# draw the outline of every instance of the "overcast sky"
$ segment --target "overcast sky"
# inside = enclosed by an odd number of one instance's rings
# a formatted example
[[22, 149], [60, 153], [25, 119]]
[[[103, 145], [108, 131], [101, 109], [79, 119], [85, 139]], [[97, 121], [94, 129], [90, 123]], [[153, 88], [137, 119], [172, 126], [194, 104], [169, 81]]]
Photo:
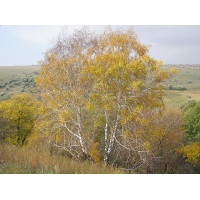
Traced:
[[[200, 64], [200, 25], [191, 26], [193, 25], [183, 25], [179, 26], [175, 25], [170, 26], [164, 25], [141, 25], [143, 26], [137, 25], [133, 27], [138, 35], [139, 41], [145, 44], [151, 45], [149, 53], [154, 59], [162, 60], [164, 64]], [[28, 65], [37, 64], [43, 57], [43, 53], [51, 46], [52, 40], [56, 38], [60, 31], [61, 26], [36, 26], [32, 25], [26, 26], [7, 26], [3, 25], [5, 26], [0, 26], [0, 66], [21, 65]], [[90, 28], [98, 31], [102, 31], [105, 26], [99, 26], [90, 26]], [[68, 26], [68, 28], [71, 32], [74, 28], [79, 28], [82, 26]], [[129, 26], [113, 26], [113, 29], [120, 27], [125, 29]]]

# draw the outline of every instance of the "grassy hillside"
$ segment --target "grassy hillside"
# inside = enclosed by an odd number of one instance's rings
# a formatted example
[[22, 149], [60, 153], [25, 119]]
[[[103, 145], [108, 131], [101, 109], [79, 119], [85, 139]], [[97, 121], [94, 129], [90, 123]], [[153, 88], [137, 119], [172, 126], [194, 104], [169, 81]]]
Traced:
[[[190, 100], [195, 100], [200, 101], [200, 65], [176, 65], [172, 67], [178, 70], [178, 73], [173, 77], [166, 81], [163, 85], [164, 86], [166, 90], [165, 91], [166, 96], [165, 96], [164, 100], [167, 107], [171, 107], [178, 108], [185, 103]], [[163, 69], [167, 69], [172, 66], [164, 66]]]
[[28, 76], [33, 76], [39, 71], [41, 67], [39, 66], [37, 66], [33, 65], [35, 66], [9, 66], [3, 67], [5, 66], [0, 66], [0, 82], [4, 82], [10, 79], [15, 78], [22, 78]]
[[9, 95], [14, 94], [12, 93], [31, 92], [36, 92], [36, 90], [34, 80], [35, 76], [36, 76], [40, 69], [40, 66], [5, 66], [7, 67], [0, 66], [0, 99], [5, 99], [9, 97]]
[[[166, 90], [165, 91], [166, 96], [165, 96], [164, 100], [167, 107], [172, 107], [179, 108], [183, 104], [192, 99], [200, 101], [200, 65], [177, 65], [171, 66], [165, 65], [162, 69], [167, 70], [170, 66], [178, 70], [178, 73], [163, 84]], [[13, 93], [29, 92], [33, 93], [37, 91], [34, 84], [34, 79], [41, 67], [39, 66], [11, 66], [7, 67], [0, 67], [0, 99], [5, 99]], [[180, 90], [184, 88], [186, 90]]]

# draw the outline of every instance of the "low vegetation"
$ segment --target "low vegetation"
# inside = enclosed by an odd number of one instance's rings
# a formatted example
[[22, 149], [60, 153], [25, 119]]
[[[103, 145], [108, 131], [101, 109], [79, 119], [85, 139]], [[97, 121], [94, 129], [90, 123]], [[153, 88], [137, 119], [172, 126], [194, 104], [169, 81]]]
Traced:
[[106, 167], [106, 168], [99, 164], [95, 164], [91, 165], [90, 163], [86, 161], [82, 162], [78, 162], [65, 156], [59, 154], [51, 156], [49, 152], [49, 149], [39, 145], [35, 146], [30, 146], [28, 145], [23, 147], [15, 146], [7, 144], [0, 144], [0, 174], [119, 174], [124, 173], [124, 171], [111, 167]]
[[40, 66], [20, 66], [12, 67], [14, 66], [10, 67], [0, 67], [0, 100], [4, 100], [9, 99], [9, 97], [16, 93], [32, 93], [35, 95], [37, 95], [38, 91], [35, 84], [35, 80], [34, 80], [38, 73], [40, 68]]

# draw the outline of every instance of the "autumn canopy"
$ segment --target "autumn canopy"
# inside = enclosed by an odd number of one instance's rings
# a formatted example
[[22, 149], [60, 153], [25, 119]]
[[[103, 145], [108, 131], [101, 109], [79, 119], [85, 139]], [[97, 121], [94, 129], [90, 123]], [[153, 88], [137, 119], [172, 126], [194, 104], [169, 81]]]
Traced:
[[150, 143], [150, 135], [143, 132], [140, 127], [148, 123], [154, 113], [155, 116], [160, 112], [163, 105], [163, 92], [161, 83], [175, 72], [172, 70], [168, 72], [160, 70], [162, 63], [152, 58], [148, 54], [148, 46], [140, 44], [133, 29], [112, 31], [108, 26], [102, 34], [96, 34], [86, 29], [78, 30], [70, 35], [63, 31], [53, 47], [47, 51], [44, 59], [42, 62], [42, 68], [36, 80], [36, 82], [42, 93], [42, 100], [45, 106], [45, 114], [38, 122], [38, 127], [51, 138], [51, 144], [62, 149], [67, 151], [71, 156], [79, 160], [85, 158], [93, 162], [99, 162], [101, 159], [105, 164], [122, 163], [127, 164], [133, 168], [142, 164], [148, 156], [153, 154], [152, 147]]

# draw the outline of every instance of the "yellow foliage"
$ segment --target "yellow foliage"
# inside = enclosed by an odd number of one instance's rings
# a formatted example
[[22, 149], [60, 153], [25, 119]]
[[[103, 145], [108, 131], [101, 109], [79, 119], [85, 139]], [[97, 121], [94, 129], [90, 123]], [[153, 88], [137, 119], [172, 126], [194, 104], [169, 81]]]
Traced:
[[169, 77], [169, 73], [164, 71], [157, 71], [157, 73], [155, 77], [155, 80], [158, 82], [160, 82], [168, 78]]
[[160, 127], [157, 127], [152, 130], [151, 129], [151, 133], [153, 137], [156, 142], [160, 141], [163, 137], [163, 136], [167, 134], [163, 128], [164, 127], [158, 126]]
[[63, 138], [61, 134], [56, 134], [53, 139], [54, 139], [55, 143], [59, 143], [63, 141]]
[[92, 158], [95, 162], [95, 163], [99, 163], [101, 159], [100, 158], [100, 153], [98, 149], [98, 145], [100, 145], [96, 142], [92, 144], [89, 150], [89, 153]]
[[123, 132], [124, 136], [128, 137], [130, 134], [128, 130], [126, 130]]
[[191, 143], [191, 144], [184, 146], [181, 148], [177, 149], [178, 154], [183, 155], [183, 156], [186, 160], [186, 161], [191, 163], [195, 166], [197, 164], [200, 157], [200, 146], [196, 143]]
[[91, 110], [92, 107], [91, 102], [87, 102], [85, 106], [87, 110]]
[[28, 137], [27, 141], [29, 142], [27, 142], [29, 146], [30, 144], [30, 146], [36, 144], [38, 142], [39, 138], [39, 137], [38, 133], [34, 132]]
[[61, 112], [58, 114], [60, 122], [63, 123], [64, 123], [68, 120], [70, 115], [68, 111], [64, 111], [66, 112]]
[[13, 133], [7, 136], [7, 141], [8, 141], [16, 145], [23, 145], [28, 141], [26, 141], [29, 135], [30, 136], [34, 126], [34, 122], [38, 113], [38, 110], [40, 106], [40, 103], [33, 99], [30, 95], [26, 94], [17, 94], [12, 96], [9, 100], [7, 100], [0, 102], [0, 109], [2, 117], [8, 120], [15, 128], [15, 130], [13, 130]]
[[146, 151], [150, 151], [151, 149], [151, 147], [150, 142], [146, 141], [142, 144], [143, 149]]
[[143, 83], [139, 80], [140, 81], [135, 81], [131, 83], [132, 90], [133, 89], [138, 90], [138, 88], [139, 90], [142, 84]]
[[178, 73], [178, 70], [173, 68], [170, 68], [169, 71], [169, 73], [174, 74]]
[[[52, 122], [48, 124], [49, 131], [52, 135], [66, 128], [66, 132], [72, 138], [78, 135], [76, 138], [81, 138], [91, 145], [90, 154], [94, 159], [98, 160], [100, 156], [97, 148], [98, 144], [93, 142], [88, 135], [94, 132], [98, 134], [105, 128], [105, 121], [108, 128], [107, 134], [112, 134], [123, 133], [124, 130], [135, 128], [138, 126], [147, 126], [148, 122], [145, 121], [144, 117], [148, 109], [160, 108], [162, 105], [162, 99], [163, 95], [162, 91], [161, 82], [168, 78], [171, 72], [161, 71], [162, 62], [153, 59], [147, 54], [148, 50], [148, 46], [140, 44], [135, 33], [131, 28], [127, 31], [123, 30], [112, 31], [109, 27], [104, 33], [94, 36], [89, 33], [82, 31], [77, 32], [68, 39], [59, 40], [57, 46], [48, 52], [42, 64], [42, 68], [36, 80], [37, 84], [41, 90], [41, 95], [50, 117], [46, 119]], [[151, 133], [152, 138], [155, 134], [155, 140], [160, 140], [165, 133], [159, 130], [158, 132]], [[124, 136], [130, 136], [134, 131], [130, 130], [124, 132]], [[144, 148], [148, 150], [150, 148], [148, 143], [144, 143]], [[99, 116], [103, 116], [103, 120], [97, 120]], [[55, 139], [61, 142], [62, 138]], [[69, 114], [65, 110], [70, 110]], [[134, 122], [134, 127], [131, 126]]]

